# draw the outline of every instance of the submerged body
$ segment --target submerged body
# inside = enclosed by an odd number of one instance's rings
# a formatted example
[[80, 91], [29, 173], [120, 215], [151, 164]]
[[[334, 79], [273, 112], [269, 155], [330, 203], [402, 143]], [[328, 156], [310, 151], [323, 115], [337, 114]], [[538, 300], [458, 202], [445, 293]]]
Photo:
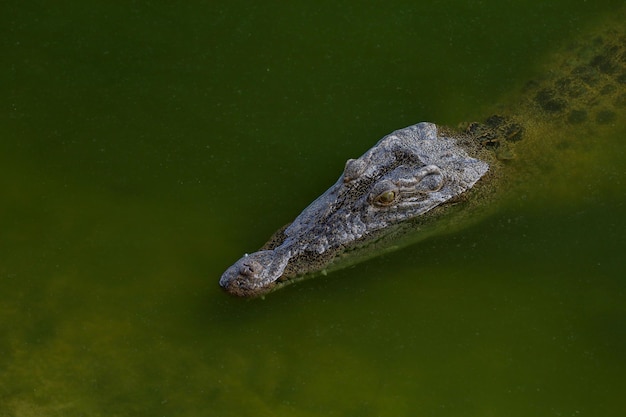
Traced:
[[570, 129], [580, 135], [584, 130], [609, 126], [626, 106], [626, 38], [619, 23], [618, 28], [593, 35], [589, 40], [569, 48], [543, 79], [529, 83], [521, 100], [507, 116], [492, 116], [483, 123], [471, 123], [462, 131], [438, 127], [431, 123], [420, 123], [394, 132], [382, 139], [359, 159], [349, 159], [338, 181], [308, 207], [289, 225], [277, 232], [261, 250], [243, 257], [223, 273], [219, 284], [231, 294], [247, 297], [261, 296], [301, 277], [338, 268], [404, 244], [410, 235], [414, 239], [423, 238], [433, 231], [444, 230], [460, 218], [474, 217], [488, 209], [489, 201], [505, 188], [517, 165], [527, 165], [532, 154], [516, 155], [518, 143], [545, 141], [544, 148], [552, 146], [547, 138], [550, 129]]

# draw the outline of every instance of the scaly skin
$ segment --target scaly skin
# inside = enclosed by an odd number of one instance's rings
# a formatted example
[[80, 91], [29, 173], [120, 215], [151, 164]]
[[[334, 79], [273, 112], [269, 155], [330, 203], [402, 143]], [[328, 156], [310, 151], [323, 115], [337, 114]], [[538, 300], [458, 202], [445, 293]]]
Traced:
[[348, 159], [343, 173], [335, 184], [301, 213], [291, 224], [278, 234], [265, 249], [243, 257], [223, 274], [219, 284], [233, 294], [244, 296], [258, 296], [270, 291], [281, 282], [287, 282], [291, 278], [325, 269], [332, 265], [346, 252], [354, 252], [364, 245], [390, 232], [395, 227], [421, 215], [469, 190], [488, 170], [488, 163], [470, 157], [455, 139], [439, 136], [435, 124], [421, 123], [397, 131], [385, 137], [358, 159]]
[[343, 173], [335, 184], [301, 213], [292, 223], [279, 230], [261, 250], [241, 258], [221, 276], [220, 285], [231, 294], [246, 297], [261, 296], [299, 278], [327, 272], [443, 231], [449, 231], [485, 214], [490, 205], [519, 173], [519, 166], [532, 159], [534, 153], [556, 147], [550, 140], [549, 131], [570, 129], [576, 136], [593, 129], [609, 128], [626, 109], [626, 37], [620, 17], [614, 27], [588, 36], [584, 42], [575, 42], [557, 56], [544, 78], [528, 83], [520, 100], [508, 111], [487, 118], [484, 123], [470, 123], [461, 131], [423, 123], [398, 130], [382, 139], [360, 158], [348, 160]]

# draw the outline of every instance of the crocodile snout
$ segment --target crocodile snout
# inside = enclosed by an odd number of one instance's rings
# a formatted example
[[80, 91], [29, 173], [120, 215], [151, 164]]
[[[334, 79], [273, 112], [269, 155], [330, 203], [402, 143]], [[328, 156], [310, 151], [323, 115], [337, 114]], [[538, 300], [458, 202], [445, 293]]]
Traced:
[[289, 258], [288, 253], [283, 253], [277, 250], [265, 250], [245, 255], [238, 261], [225, 271], [221, 277], [219, 283], [221, 287], [231, 294], [244, 297], [258, 297], [271, 291], [282, 274], [288, 262]]

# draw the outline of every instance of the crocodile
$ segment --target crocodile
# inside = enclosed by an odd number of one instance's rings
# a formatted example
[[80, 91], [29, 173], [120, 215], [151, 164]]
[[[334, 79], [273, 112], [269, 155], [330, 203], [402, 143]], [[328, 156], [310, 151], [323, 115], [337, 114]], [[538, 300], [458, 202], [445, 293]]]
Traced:
[[622, 19], [615, 26], [587, 35], [586, 39], [573, 41], [559, 53], [544, 77], [530, 81], [523, 89], [522, 98], [507, 110], [477, 122], [451, 128], [423, 122], [392, 132], [357, 159], [348, 159], [338, 180], [289, 224], [277, 231], [259, 251], [245, 255], [224, 272], [218, 284], [229, 293], [243, 297], [259, 297], [300, 279], [340, 268], [454, 227], [484, 214], [491, 203], [515, 176], [515, 165], [525, 161], [516, 154], [526, 148], [519, 144], [549, 139], [546, 132], [552, 129], [569, 129], [580, 134], [585, 129], [610, 128], [626, 108], [626, 36]]

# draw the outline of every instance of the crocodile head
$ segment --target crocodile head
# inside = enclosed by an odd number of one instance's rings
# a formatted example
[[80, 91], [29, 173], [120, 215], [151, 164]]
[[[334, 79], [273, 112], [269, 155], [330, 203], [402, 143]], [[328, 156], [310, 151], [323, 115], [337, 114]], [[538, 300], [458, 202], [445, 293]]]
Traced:
[[454, 138], [438, 136], [437, 127], [430, 123], [420, 123], [394, 132], [385, 137], [358, 159], [349, 159], [339, 180], [310, 205], [263, 250], [245, 256], [225, 271], [220, 280], [220, 285], [232, 294], [249, 297], [260, 296], [300, 276], [322, 271], [356, 248], [367, 246], [369, 240], [378, 239], [396, 226], [411, 220], [450, 200], [471, 188], [488, 171], [488, 164], [480, 160], [470, 157]]

